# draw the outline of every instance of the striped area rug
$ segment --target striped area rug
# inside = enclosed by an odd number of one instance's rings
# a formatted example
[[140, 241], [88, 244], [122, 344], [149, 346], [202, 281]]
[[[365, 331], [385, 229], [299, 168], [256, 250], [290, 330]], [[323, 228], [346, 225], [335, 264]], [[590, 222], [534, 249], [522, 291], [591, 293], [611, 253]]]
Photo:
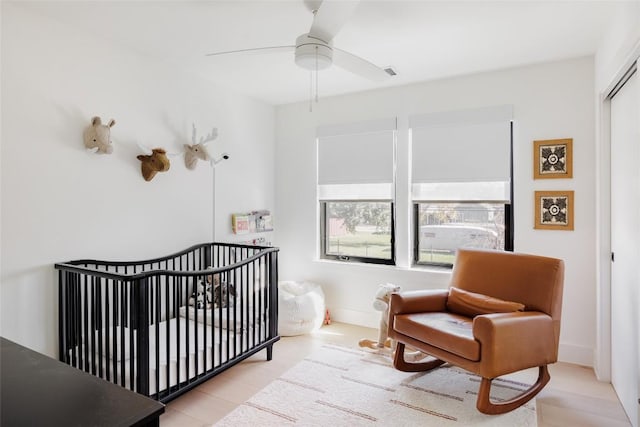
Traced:
[[[426, 373], [403, 373], [392, 368], [390, 357], [361, 350], [330, 345], [325, 345], [271, 383], [220, 421], [214, 426], [275, 426], [290, 425], [313, 426], [368, 426], [372, 425], [389, 426], [482, 426], [501, 427], [536, 426], [535, 400], [507, 414], [492, 416], [481, 414], [476, 410], [475, 405], [480, 378], [448, 364]], [[507, 399], [518, 394], [536, 380], [537, 369], [493, 380], [492, 400]]]

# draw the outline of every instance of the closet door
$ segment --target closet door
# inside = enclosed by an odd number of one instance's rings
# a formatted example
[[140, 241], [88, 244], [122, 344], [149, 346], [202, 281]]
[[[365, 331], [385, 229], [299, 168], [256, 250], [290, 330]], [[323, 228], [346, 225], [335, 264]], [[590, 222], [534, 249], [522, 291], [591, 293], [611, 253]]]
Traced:
[[639, 322], [640, 250], [640, 86], [637, 71], [611, 99], [611, 241], [612, 249], [611, 280], [611, 309], [612, 383], [625, 410], [633, 426], [638, 427]]

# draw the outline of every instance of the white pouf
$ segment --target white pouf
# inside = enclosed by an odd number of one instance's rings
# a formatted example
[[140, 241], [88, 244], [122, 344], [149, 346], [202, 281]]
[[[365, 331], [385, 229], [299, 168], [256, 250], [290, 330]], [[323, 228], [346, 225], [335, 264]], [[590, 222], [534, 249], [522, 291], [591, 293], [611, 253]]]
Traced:
[[292, 336], [304, 334], [320, 328], [324, 320], [325, 312], [325, 301], [324, 294], [321, 287], [317, 284], [308, 282], [284, 281], [278, 283], [279, 297], [278, 331], [281, 336]]

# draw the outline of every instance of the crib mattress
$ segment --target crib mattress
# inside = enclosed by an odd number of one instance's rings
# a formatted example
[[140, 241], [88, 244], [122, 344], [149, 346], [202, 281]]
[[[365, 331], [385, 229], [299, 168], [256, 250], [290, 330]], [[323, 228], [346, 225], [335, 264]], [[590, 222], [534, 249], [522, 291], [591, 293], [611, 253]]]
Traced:
[[[180, 316], [157, 324], [149, 326], [149, 391], [151, 395], [213, 369], [240, 355], [249, 349], [260, 344], [261, 340], [257, 333], [251, 333], [253, 329], [237, 331], [217, 327]], [[124, 350], [120, 347], [114, 350], [111, 346], [107, 352], [104, 347], [102, 357], [93, 344], [89, 348], [95, 348], [95, 360], [102, 359], [103, 371], [101, 377], [106, 378], [107, 370], [112, 382], [130, 388], [131, 364], [135, 365], [136, 357], [131, 362], [131, 341], [135, 346], [137, 331], [128, 327], [117, 326], [103, 329], [101, 333], [103, 339], [111, 343], [115, 332], [118, 342], [124, 337]], [[84, 356], [84, 345], [79, 348]], [[123, 368], [125, 380], [123, 384], [122, 377]], [[156, 355], [156, 340], [158, 344], [158, 351]], [[114, 371], [114, 359], [116, 364]]]

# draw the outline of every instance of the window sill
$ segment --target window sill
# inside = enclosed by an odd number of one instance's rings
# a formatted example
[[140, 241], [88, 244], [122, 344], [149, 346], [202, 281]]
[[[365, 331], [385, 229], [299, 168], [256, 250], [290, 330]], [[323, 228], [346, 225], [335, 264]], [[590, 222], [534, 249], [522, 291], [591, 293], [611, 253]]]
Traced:
[[420, 272], [434, 274], [451, 275], [451, 268], [436, 266], [404, 266], [358, 262], [334, 260], [330, 259], [321, 259], [319, 258], [314, 260], [315, 263], [339, 266], [349, 268], [378, 269], [389, 270], [393, 271]]

